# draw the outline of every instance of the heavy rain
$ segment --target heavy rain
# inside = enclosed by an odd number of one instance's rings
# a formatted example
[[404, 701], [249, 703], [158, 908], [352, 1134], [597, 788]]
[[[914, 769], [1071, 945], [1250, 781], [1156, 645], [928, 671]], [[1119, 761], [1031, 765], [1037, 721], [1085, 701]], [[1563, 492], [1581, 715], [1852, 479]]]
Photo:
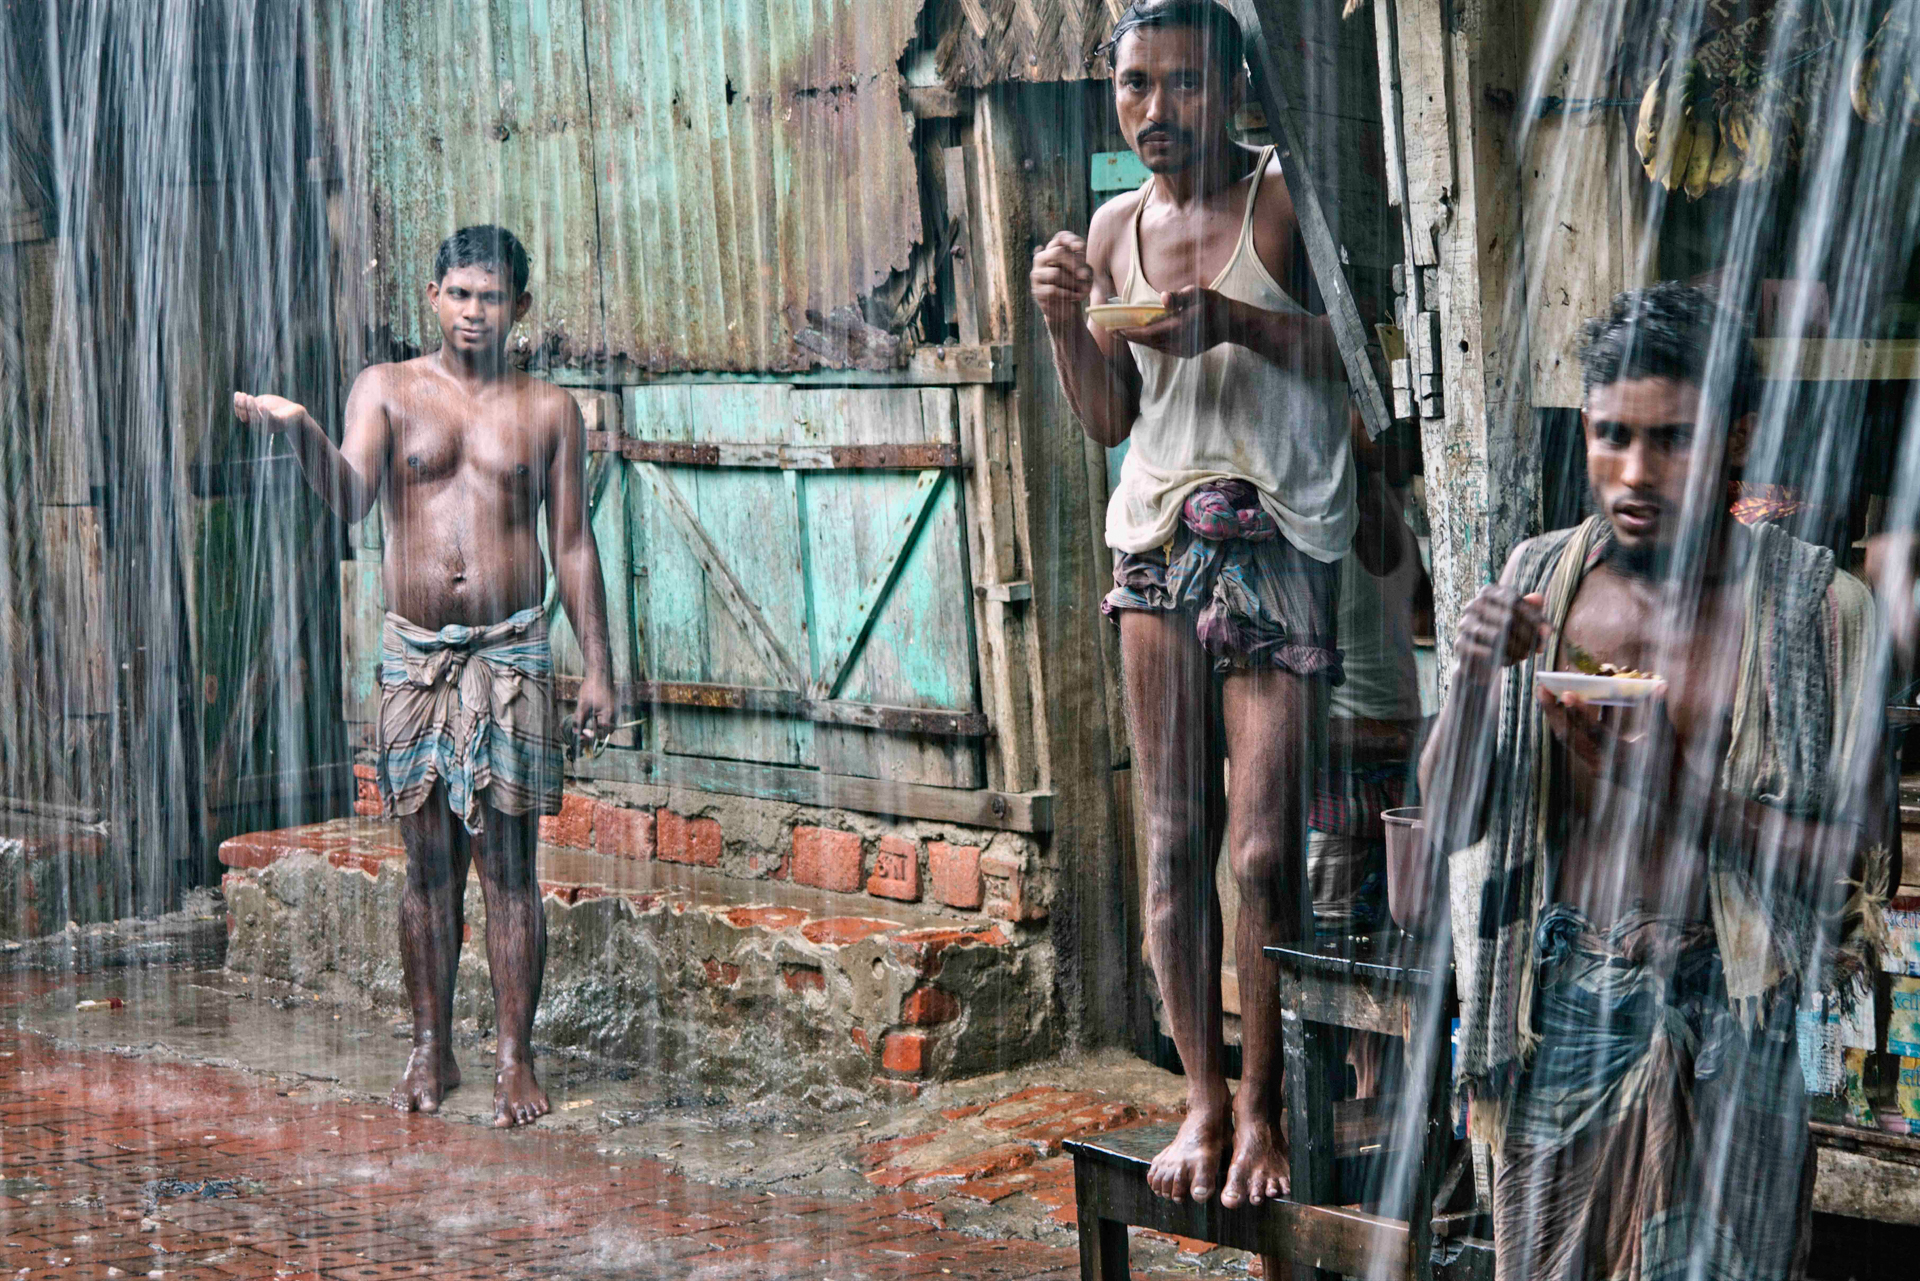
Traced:
[[1920, 529], [1920, 4], [1882, 0], [0, 0], [0, 1278], [389, 1279], [1485, 1278], [1489, 1281], [1863, 1280], [1908, 1275], [1920, 1250], [1920, 856]]

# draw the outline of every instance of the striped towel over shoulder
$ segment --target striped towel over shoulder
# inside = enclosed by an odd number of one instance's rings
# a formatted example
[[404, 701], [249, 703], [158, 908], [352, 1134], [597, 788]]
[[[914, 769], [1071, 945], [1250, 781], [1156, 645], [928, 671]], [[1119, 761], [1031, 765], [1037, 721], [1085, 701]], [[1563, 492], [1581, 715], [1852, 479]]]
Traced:
[[377, 778], [386, 814], [414, 814], [426, 801], [436, 780], [444, 783], [450, 807], [471, 833], [483, 831], [487, 806], [509, 815], [558, 813], [562, 789], [562, 756], [552, 684], [552, 661], [544, 612], [533, 607], [493, 625], [475, 627], [453, 624], [430, 631], [389, 611], [383, 630]]

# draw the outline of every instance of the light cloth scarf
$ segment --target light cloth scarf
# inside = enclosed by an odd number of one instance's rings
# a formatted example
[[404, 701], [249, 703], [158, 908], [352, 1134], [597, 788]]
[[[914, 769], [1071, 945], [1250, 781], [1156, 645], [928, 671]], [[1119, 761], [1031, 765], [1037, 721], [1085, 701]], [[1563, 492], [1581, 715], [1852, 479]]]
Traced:
[[[1472, 1101], [1475, 1137], [1499, 1145], [1514, 1084], [1536, 1047], [1534, 938], [1551, 888], [1547, 834], [1552, 741], [1534, 697], [1534, 673], [1558, 667], [1558, 640], [1578, 586], [1604, 550], [1611, 526], [1598, 516], [1577, 527], [1529, 540], [1516, 551], [1510, 582], [1521, 593], [1541, 592], [1551, 631], [1543, 651], [1508, 669], [1501, 680], [1485, 835], [1452, 856], [1453, 934], [1461, 1009], [1458, 1084]], [[1768, 525], [1748, 530], [1751, 551], [1745, 571], [1745, 620], [1733, 706], [1731, 745], [1718, 782], [1729, 793], [1808, 820], [1859, 816], [1856, 766], [1872, 759], [1872, 709], [1865, 705], [1873, 604], [1863, 584], [1834, 568], [1832, 555]], [[1803, 896], [1748, 872], [1735, 850], [1708, 849], [1709, 918], [1721, 952], [1728, 1003], [1740, 1027], [1755, 1028], [1774, 989], [1816, 964], [1820, 941], [1812, 907]], [[1857, 897], [1849, 907], [1858, 917], [1874, 915]]]

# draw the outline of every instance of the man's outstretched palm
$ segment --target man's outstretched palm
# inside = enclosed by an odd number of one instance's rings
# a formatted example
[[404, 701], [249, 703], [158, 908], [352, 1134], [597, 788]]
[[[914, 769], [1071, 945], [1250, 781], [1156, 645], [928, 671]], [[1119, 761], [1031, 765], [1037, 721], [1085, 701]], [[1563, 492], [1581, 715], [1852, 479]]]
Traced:
[[304, 406], [280, 396], [270, 394], [255, 396], [237, 392], [232, 400], [236, 417], [271, 432], [286, 432], [298, 427], [308, 414]]

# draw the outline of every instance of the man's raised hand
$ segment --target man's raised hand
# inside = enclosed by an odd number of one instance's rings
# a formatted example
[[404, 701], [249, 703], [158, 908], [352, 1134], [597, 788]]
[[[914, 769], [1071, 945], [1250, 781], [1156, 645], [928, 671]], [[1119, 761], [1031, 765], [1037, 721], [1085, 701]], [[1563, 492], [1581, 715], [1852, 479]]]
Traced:
[[1550, 631], [1544, 612], [1544, 598], [1539, 593], [1522, 595], [1508, 585], [1496, 584], [1483, 587], [1464, 611], [1459, 624], [1454, 649], [1456, 669], [1462, 678], [1486, 684], [1498, 668], [1520, 663], [1539, 649]]
[[304, 406], [277, 395], [254, 395], [235, 393], [233, 400], [234, 413], [237, 418], [270, 432], [278, 433], [290, 431], [298, 427], [308, 416]]
[[1093, 272], [1086, 259], [1086, 243], [1079, 235], [1062, 230], [1033, 254], [1029, 290], [1049, 324], [1084, 324], [1083, 312], [1092, 292]]

